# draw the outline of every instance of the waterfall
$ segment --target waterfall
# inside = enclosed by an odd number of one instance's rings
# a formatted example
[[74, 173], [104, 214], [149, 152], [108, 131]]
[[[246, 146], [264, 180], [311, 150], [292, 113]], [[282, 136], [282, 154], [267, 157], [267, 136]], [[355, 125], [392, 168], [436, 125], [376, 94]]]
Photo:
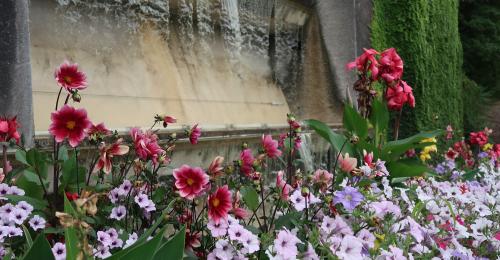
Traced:
[[238, 5], [237, 0], [222, 0], [221, 11], [221, 27], [226, 49], [227, 49], [230, 61], [234, 64], [238, 64], [240, 60], [240, 55], [242, 40], [241, 35], [239, 15]]
[[313, 143], [311, 139], [311, 133], [304, 133], [300, 135], [302, 143], [299, 149], [299, 153], [304, 169], [306, 172], [310, 172], [314, 171], [315, 165], [313, 160], [313, 158], [314, 160], [312, 148], [313, 150]]

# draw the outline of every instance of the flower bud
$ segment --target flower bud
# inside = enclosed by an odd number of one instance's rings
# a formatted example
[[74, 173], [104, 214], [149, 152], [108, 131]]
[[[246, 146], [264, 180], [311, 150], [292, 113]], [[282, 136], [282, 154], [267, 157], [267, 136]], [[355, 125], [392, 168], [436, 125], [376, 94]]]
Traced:
[[354, 134], [350, 139], [350, 142], [353, 144], [355, 144], [359, 142], [359, 138], [358, 136]]
[[302, 187], [301, 192], [302, 196], [304, 197], [308, 197], [310, 192], [309, 188], [307, 187]]
[[79, 103], [81, 100], [81, 95], [76, 91], [72, 93], [72, 100], [75, 102]]

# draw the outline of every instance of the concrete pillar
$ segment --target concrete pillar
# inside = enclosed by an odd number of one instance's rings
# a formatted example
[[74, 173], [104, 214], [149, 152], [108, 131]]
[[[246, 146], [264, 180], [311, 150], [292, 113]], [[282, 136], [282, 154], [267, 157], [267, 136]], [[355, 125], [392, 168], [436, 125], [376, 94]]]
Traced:
[[1, 0], [0, 3], [0, 116], [17, 116], [20, 124], [23, 137], [28, 146], [32, 144], [34, 135], [33, 128], [32, 94], [31, 81], [30, 46], [28, 5], [29, 7], [29, 0]]
[[355, 73], [346, 71], [345, 66], [348, 62], [352, 61], [362, 53], [362, 48], [370, 48], [370, 34], [369, 25], [371, 20], [372, 6], [371, 0], [316, 0], [315, 7], [317, 13], [320, 21], [321, 35], [328, 57], [330, 67], [330, 71], [333, 78], [338, 95], [345, 99], [348, 98], [347, 93], [349, 90], [349, 95], [354, 104], [356, 99], [352, 86], [355, 80]]

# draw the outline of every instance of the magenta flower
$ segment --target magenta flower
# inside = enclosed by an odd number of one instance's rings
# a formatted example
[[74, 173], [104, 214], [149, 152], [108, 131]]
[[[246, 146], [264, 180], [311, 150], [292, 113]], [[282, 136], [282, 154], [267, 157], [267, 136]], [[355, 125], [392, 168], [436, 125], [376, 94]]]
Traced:
[[201, 128], [197, 126], [199, 125], [197, 124], [195, 124], [191, 129], [189, 132], [189, 139], [191, 144], [193, 144], [193, 145], [198, 143], [198, 140], [201, 135]]
[[332, 174], [326, 170], [322, 169], [317, 169], [319, 170], [316, 170], [313, 176], [313, 182], [318, 185], [319, 185], [322, 191], [325, 192], [327, 188], [330, 184], [333, 178], [333, 174]]
[[182, 165], [180, 168], [174, 169], [173, 174], [175, 181], [175, 185], [179, 192], [180, 196], [189, 200], [192, 200], [203, 192], [205, 187], [209, 181], [209, 177], [201, 168], [197, 167], [191, 167], [187, 165]]
[[232, 207], [231, 194], [227, 185], [218, 188], [215, 193], [211, 194], [208, 199], [208, 217], [216, 223], [218, 223], [222, 220], [227, 220], [228, 214]]
[[336, 204], [341, 203], [347, 211], [351, 212], [352, 211], [364, 200], [364, 196], [355, 188], [348, 186], [347, 186], [341, 191], [336, 191], [334, 201]]
[[412, 89], [406, 82], [401, 80], [396, 86], [388, 87], [386, 92], [385, 99], [386, 97], [388, 107], [390, 110], [397, 111], [401, 110], [404, 104], [408, 103], [410, 107], [415, 108], [415, 99], [413, 95]]
[[278, 141], [274, 140], [273, 140], [271, 135], [262, 135], [262, 144], [265, 151], [265, 152], [269, 158], [273, 158], [281, 156], [282, 152], [278, 149]]
[[240, 154], [240, 158], [241, 162], [240, 171], [246, 175], [246, 176], [250, 176], [253, 172], [254, 171], [253, 166], [254, 160], [255, 160], [252, 154], [252, 153], [251, 149], [247, 148], [248, 149], [244, 149]]
[[379, 60], [380, 64], [380, 75], [384, 80], [388, 86], [392, 86], [393, 82], [398, 81], [402, 77], [403, 71], [403, 62], [402, 60], [394, 48], [389, 48], [381, 53], [381, 56]]
[[378, 65], [379, 65], [375, 55], [379, 54], [376, 50], [372, 49], [364, 49], [364, 53], [357, 58], [352, 62], [348, 63], [346, 67], [349, 70], [356, 68], [359, 73], [366, 73], [371, 72], [371, 79], [374, 81], [378, 79], [379, 72]]
[[167, 124], [176, 123], [177, 121], [177, 119], [175, 117], [171, 116], [164, 116], [163, 119], [163, 126], [166, 127], [169, 125]]
[[92, 126], [88, 129], [87, 134], [90, 136], [106, 136], [111, 134], [112, 132], [108, 129], [105, 127], [104, 123], [100, 123], [96, 125], [92, 124]]
[[55, 72], [54, 76], [59, 86], [65, 89], [69, 92], [72, 92], [76, 90], [84, 90], [87, 86], [86, 76], [84, 72], [78, 70], [78, 64], [70, 64], [67, 60], [59, 66], [59, 67]]
[[94, 173], [102, 169], [104, 173], [108, 174], [111, 172], [112, 168], [112, 159], [114, 156], [127, 154], [129, 150], [129, 147], [125, 145], [122, 145], [123, 139], [121, 138], [114, 143], [110, 145], [106, 146], [104, 142], [100, 145], [99, 150], [100, 154], [99, 159], [94, 169]]
[[85, 138], [86, 134], [86, 130], [91, 127], [91, 123], [87, 116], [87, 113], [85, 109], [76, 109], [68, 105], [64, 105], [61, 109], [51, 114], [51, 118], [52, 122], [48, 131], [54, 136], [57, 143], [63, 142], [65, 138], [68, 138], [69, 144], [73, 147], [78, 146], [81, 141]]
[[144, 133], [138, 128], [131, 128], [130, 134], [134, 143], [135, 151], [139, 158], [145, 161], [152, 160], [155, 165], [158, 164], [158, 160], [161, 155], [166, 152], [160, 147], [158, 143], [158, 139], [157, 135], [149, 131]]
[[8, 142], [12, 139], [14, 139], [15, 140], [18, 145], [20, 140], [20, 135], [18, 131], [19, 126], [17, 121], [17, 117], [12, 117], [14, 118], [0, 118], [0, 142]]

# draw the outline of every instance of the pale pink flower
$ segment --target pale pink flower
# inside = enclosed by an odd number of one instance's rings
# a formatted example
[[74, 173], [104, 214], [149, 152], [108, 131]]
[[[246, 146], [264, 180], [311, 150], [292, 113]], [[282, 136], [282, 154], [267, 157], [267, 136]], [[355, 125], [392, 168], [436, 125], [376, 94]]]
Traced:
[[99, 150], [100, 154], [99, 159], [94, 169], [94, 173], [102, 169], [104, 173], [108, 174], [111, 172], [112, 168], [112, 158], [115, 156], [119, 155], [123, 155], [129, 152], [129, 147], [125, 145], [122, 145], [123, 139], [121, 138], [114, 143], [110, 145], [106, 146], [104, 142], [100, 145]]
[[342, 154], [339, 154], [338, 157], [338, 164], [343, 171], [348, 173], [355, 169], [355, 168], [357, 165], [357, 159], [355, 158], [351, 158], [347, 152], [344, 157]]

